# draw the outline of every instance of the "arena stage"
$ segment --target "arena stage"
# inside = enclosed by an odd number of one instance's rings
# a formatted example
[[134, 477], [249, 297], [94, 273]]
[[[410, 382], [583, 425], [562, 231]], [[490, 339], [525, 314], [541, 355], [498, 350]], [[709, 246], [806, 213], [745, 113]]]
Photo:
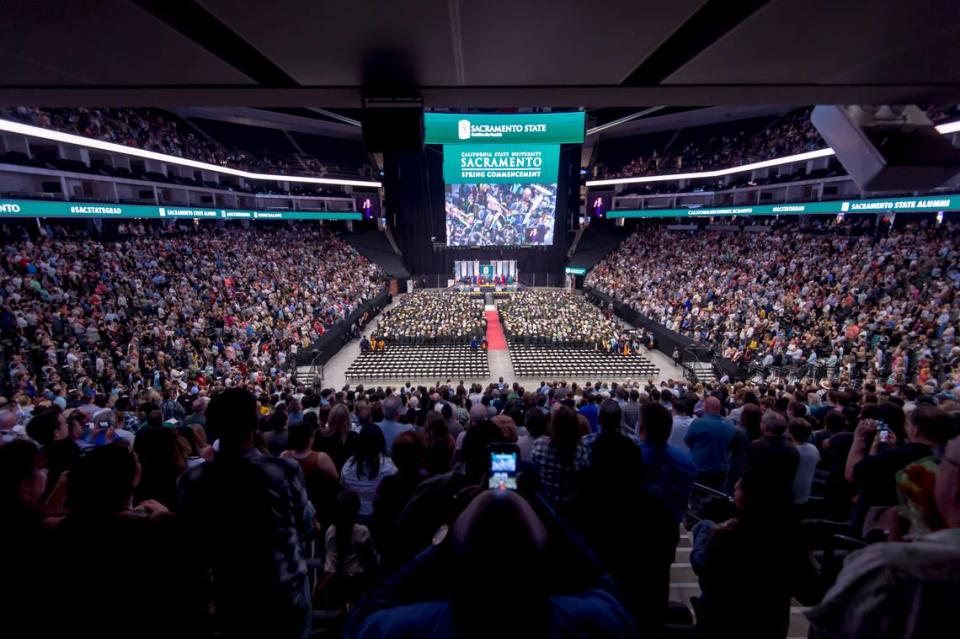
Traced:
[[[541, 368], [540, 374], [528, 372], [537, 369], [512, 360], [524, 348], [508, 339], [508, 348], [503, 350], [489, 349], [485, 353], [489, 371], [482, 375], [458, 377], [453, 375], [405, 375], [401, 373], [382, 376], [361, 377], [347, 376], [347, 372], [361, 357], [360, 340], [353, 340], [344, 345], [323, 368], [323, 387], [340, 388], [347, 384], [353, 384], [401, 386], [408, 382], [415, 385], [431, 385], [449, 380], [467, 384], [478, 383], [484, 385], [503, 379], [508, 382], [518, 382], [527, 387], [545, 380], [564, 380], [570, 382], [623, 381], [627, 378], [659, 381], [670, 379], [683, 379], [684, 372], [666, 353], [641, 347], [639, 353], [627, 356], [604, 353], [596, 354], [610, 357], [596, 358], [602, 365], [598, 368], [591, 368], [589, 372], [551, 375]], [[515, 291], [502, 290], [486, 291], [454, 287], [447, 289], [434, 289], [437, 294], [462, 295], [487, 302], [487, 295], [493, 296], [494, 311], [514, 295]], [[362, 336], [370, 339], [375, 336], [380, 318], [412, 295], [408, 293], [399, 296], [363, 329]], [[545, 359], [564, 361], [582, 353], [586, 349], [558, 347], [545, 349], [543, 355]], [[624, 359], [634, 360], [647, 363], [643, 374], [627, 374], [621, 367], [607, 364], [622, 364]], [[632, 330], [631, 326], [616, 320], [625, 331]], [[528, 289], [560, 292], [564, 289]], [[392, 346], [388, 343], [386, 349], [388, 353]], [[483, 309], [488, 310], [489, 305], [485, 304]]]

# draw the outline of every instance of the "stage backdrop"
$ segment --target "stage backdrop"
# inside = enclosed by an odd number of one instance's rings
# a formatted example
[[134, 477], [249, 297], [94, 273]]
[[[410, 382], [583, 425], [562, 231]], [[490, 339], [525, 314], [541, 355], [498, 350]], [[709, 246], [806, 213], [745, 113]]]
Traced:
[[495, 260], [491, 262], [484, 262], [480, 260], [455, 260], [454, 277], [458, 281], [465, 277], [472, 277], [478, 275], [489, 278], [496, 276], [507, 276], [516, 278], [517, 274], [516, 262], [512, 260]]
[[384, 158], [384, 212], [403, 254], [404, 262], [418, 284], [445, 282], [450, 278], [457, 260], [477, 260], [482, 261], [515, 260], [520, 282], [527, 285], [563, 286], [567, 250], [574, 233], [573, 224], [578, 213], [580, 180], [580, 145], [561, 145], [558, 157], [558, 171], [556, 185], [556, 213], [552, 232], [554, 244], [547, 246], [526, 246], [448, 247], [446, 238], [445, 185], [443, 174], [443, 154], [440, 146], [427, 145], [420, 153], [385, 153]]

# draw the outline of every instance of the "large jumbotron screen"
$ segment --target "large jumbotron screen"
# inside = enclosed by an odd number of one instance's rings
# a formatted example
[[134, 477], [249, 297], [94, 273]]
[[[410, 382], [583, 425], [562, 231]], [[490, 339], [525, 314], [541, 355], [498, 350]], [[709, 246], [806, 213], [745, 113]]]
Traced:
[[582, 143], [584, 120], [583, 112], [533, 114], [465, 114], [425, 113], [425, 141], [429, 144], [443, 144], [443, 174], [445, 186], [445, 221], [448, 246], [552, 246], [556, 219], [560, 143]]
[[501, 183], [497, 184], [447, 184], [445, 191], [447, 246], [528, 245], [552, 245], [554, 231], [557, 183]]

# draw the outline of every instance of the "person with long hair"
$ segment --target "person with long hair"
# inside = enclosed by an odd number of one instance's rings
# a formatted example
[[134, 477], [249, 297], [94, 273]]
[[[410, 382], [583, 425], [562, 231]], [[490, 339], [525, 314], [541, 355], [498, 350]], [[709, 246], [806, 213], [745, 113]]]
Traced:
[[281, 454], [280, 458], [295, 461], [301, 468], [310, 499], [317, 511], [317, 518], [323, 526], [330, 523], [338, 490], [339, 474], [334, 462], [327, 453], [311, 450], [315, 438], [316, 414], [306, 413], [302, 421], [289, 426], [288, 449]]
[[264, 440], [271, 455], [275, 456], [279, 456], [287, 447], [289, 433], [287, 428], [289, 416], [284, 407], [282, 406], [276, 409], [266, 418], [264, 426]]
[[734, 487], [746, 467], [747, 453], [750, 444], [764, 436], [761, 430], [762, 410], [758, 404], [748, 403], [741, 408], [738, 416], [739, 420], [734, 438], [730, 445], [730, 460], [723, 491], [729, 495], [733, 495]]
[[440, 475], [448, 472], [453, 464], [455, 453], [455, 440], [450, 434], [442, 415], [435, 411], [427, 411], [426, 416], [425, 428], [427, 451], [426, 468], [429, 475]]
[[531, 455], [531, 461], [539, 472], [542, 492], [545, 498], [556, 506], [566, 504], [577, 496], [581, 482], [581, 474], [589, 463], [589, 452], [580, 444], [580, 427], [577, 415], [572, 409], [561, 405], [556, 408], [550, 423], [550, 436], [541, 438], [534, 444]]
[[212, 459], [215, 453], [212, 447], [208, 443], [204, 427], [198, 424], [178, 426], [177, 433], [186, 441], [190, 448], [187, 460], [188, 467], [195, 465], [199, 465], [203, 461]]
[[325, 536], [326, 553], [324, 567], [324, 577], [318, 587], [326, 596], [328, 605], [345, 605], [354, 602], [365, 589], [375, 581], [377, 569], [377, 558], [369, 529], [358, 521], [361, 504], [360, 496], [354, 490], [344, 489], [337, 498], [332, 525], [327, 530]]
[[351, 431], [351, 417], [346, 405], [339, 402], [331, 408], [327, 418], [325, 428], [314, 437], [313, 450], [326, 453], [333, 461], [338, 471], [341, 471], [346, 460], [354, 454], [357, 445], [358, 433]]
[[361, 501], [360, 516], [365, 520], [371, 517], [373, 512], [373, 501], [378, 484], [384, 477], [394, 474], [397, 470], [392, 460], [386, 456], [383, 434], [375, 424], [365, 424], [359, 433], [355, 453], [343, 466], [341, 477], [342, 484], [358, 493]]
[[[768, 469], [748, 466], [735, 487], [733, 499], [737, 514], [728, 521], [718, 524], [709, 520], [700, 521], [693, 529], [692, 567], [700, 579], [702, 595], [698, 603], [697, 626], [703, 637], [722, 636], [735, 626], [740, 637], [756, 638], [785, 637], [789, 627], [791, 597], [809, 600], [815, 576], [791, 510], [791, 495], [776, 488], [777, 476]], [[750, 601], [748, 622], [744, 623], [744, 601]]]
[[398, 518], [419, 484], [427, 477], [424, 467], [426, 455], [426, 449], [422, 435], [415, 432], [403, 432], [394, 440], [391, 458], [397, 468], [397, 473], [383, 478], [378, 487], [373, 505], [373, 528], [376, 535], [376, 543], [385, 565], [398, 566], [393, 561], [397, 554], [393, 547], [396, 540], [392, 533]]
[[323, 405], [316, 409], [317, 420], [318, 424], [317, 426], [320, 431], [326, 428], [327, 423], [332, 407], [329, 405]]
[[134, 499], [136, 503], [146, 500], [156, 500], [169, 509], [175, 508], [176, 503], [177, 479], [187, 467], [187, 457], [182, 442], [175, 429], [163, 427], [159, 429], [143, 429], [137, 436], [134, 442], [134, 449], [142, 469], [142, 474], [134, 492]]

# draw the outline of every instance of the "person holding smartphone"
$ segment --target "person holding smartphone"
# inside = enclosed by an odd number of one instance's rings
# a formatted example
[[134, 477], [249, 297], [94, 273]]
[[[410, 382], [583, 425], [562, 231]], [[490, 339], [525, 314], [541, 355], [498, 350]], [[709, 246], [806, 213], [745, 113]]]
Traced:
[[123, 429], [118, 425], [116, 413], [110, 409], [102, 409], [94, 413], [91, 421], [90, 438], [91, 443], [95, 446], [99, 446], [116, 441], [122, 441], [132, 447], [135, 437], [133, 433]]
[[518, 636], [529, 637], [569, 636], [612, 637], [637, 637], [633, 622], [613, 593], [613, 584], [593, 554], [570, 533], [548, 505], [518, 476], [518, 490], [481, 489], [463, 497], [467, 503], [450, 527], [444, 526], [435, 533], [433, 544], [391, 577], [384, 586], [357, 603], [344, 636], [368, 639], [399, 636], [413, 636], [425, 638]]
[[[896, 473], [910, 463], [929, 456], [943, 447], [954, 432], [951, 419], [947, 413], [931, 405], [919, 405], [910, 415], [909, 420], [905, 420], [903, 410], [897, 405], [887, 402], [863, 411], [864, 418], [860, 421], [854, 434], [854, 442], [847, 459], [847, 480], [856, 485], [859, 493], [854, 510], [852, 523], [856, 532], [861, 531], [871, 509], [895, 506], [899, 503], [896, 487]], [[881, 434], [886, 441], [881, 441]]]

